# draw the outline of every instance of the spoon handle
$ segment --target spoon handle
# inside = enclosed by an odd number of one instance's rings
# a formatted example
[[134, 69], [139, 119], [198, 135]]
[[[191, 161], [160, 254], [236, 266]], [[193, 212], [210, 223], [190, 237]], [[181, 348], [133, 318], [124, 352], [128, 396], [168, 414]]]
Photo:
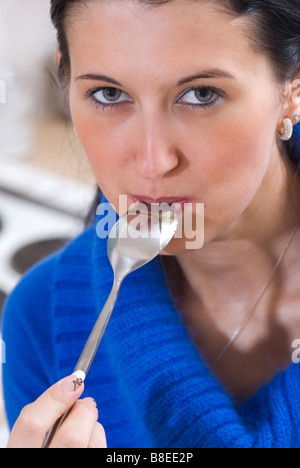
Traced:
[[[112, 290], [103, 308], [91, 333], [88, 339], [76, 366], [74, 372], [83, 371], [87, 375], [98, 349], [104, 334], [113, 310], [116, 303], [122, 282], [114, 282]], [[42, 448], [49, 448], [54, 436], [70, 412], [72, 408], [62, 416], [61, 416], [48, 432], [45, 438]]]
[[78, 361], [74, 371], [75, 372], [79, 370], [84, 372], [86, 376], [87, 375], [98, 349], [104, 334], [109, 321], [120, 291], [121, 282], [117, 283], [115, 282], [112, 289], [110, 294], [104, 306], [92, 331], [88, 339], [81, 355]]

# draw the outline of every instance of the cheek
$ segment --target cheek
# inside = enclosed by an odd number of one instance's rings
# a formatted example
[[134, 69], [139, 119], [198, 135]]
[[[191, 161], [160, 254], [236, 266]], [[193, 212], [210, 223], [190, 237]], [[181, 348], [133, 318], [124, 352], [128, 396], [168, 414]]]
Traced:
[[119, 130], [117, 126], [112, 124], [109, 118], [99, 121], [99, 118], [91, 116], [91, 112], [85, 111], [84, 106], [80, 106], [75, 100], [70, 102], [71, 113], [73, 122], [76, 132], [96, 178], [98, 184], [109, 200], [114, 199], [116, 190], [121, 189], [118, 185], [118, 180], [124, 177], [124, 173], [120, 169], [121, 166], [124, 170], [124, 152]]
[[73, 118], [74, 125], [76, 129], [77, 134], [82, 146], [96, 176], [103, 171], [104, 172], [112, 170], [116, 162], [116, 158], [110, 157], [114, 151], [115, 155], [118, 154], [116, 147], [115, 138], [107, 133], [103, 125], [99, 125], [91, 120], [86, 121], [82, 118]]
[[[249, 122], [237, 120], [236, 122], [224, 123], [206, 134], [207, 147], [202, 149], [205, 156], [198, 159], [195, 170], [199, 176], [199, 191], [203, 199], [199, 201], [205, 203], [206, 215], [214, 221], [223, 220], [230, 222], [239, 216], [248, 206], [260, 187], [269, 165], [273, 143], [273, 132], [263, 127], [260, 121]], [[269, 139], [265, 137], [269, 134]]]

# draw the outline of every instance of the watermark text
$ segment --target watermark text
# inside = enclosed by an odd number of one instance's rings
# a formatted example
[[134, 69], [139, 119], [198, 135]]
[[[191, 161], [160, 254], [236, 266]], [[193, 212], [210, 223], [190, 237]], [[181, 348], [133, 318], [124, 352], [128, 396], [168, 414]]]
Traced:
[[[182, 204], [178, 203], [169, 204], [165, 202], [161, 203], [146, 204], [142, 203], [134, 204], [128, 208], [128, 201], [126, 195], [119, 195], [119, 207], [118, 211], [111, 203], [101, 203], [97, 208], [96, 214], [100, 218], [95, 229], [99, 238], [105, 239], [109, 236], [134, 239], [143, 238], [156, 238], [160, 236], [160, 227], [163, 221], [164, 226], [171, 225], [175, 218], [178, 224], [173, 238], [185, 240], [185, 248], [188, 250], [194, 250], [202, 248], [204, 244], [204, 203], [186, 203]], [[119, 231], [114, 231], [113, 228], [117, 221], [117, 212], [123, 216], [127, 212], [126, 228]]]

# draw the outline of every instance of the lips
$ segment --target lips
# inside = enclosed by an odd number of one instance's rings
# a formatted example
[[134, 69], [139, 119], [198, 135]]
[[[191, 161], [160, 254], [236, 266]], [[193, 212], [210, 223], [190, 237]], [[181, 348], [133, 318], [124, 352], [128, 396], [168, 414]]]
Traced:
[[191, 203], [191, 199], [184, 197], [181, 198], [177, 197], [166, 197], [154, 198], [143, 195], [132, 195], [133, 204], [142, 203], [146, 205], [148, 210], [156, 209], [158, 207], [163, 204], [168, 204], [171, 208], [172, 204], [178, 215], [183, 213], [185, 210], [185, 203]]
[[139, 195], [132, 195], [133, 201], [135, 203], [144, 203], [148, 205], [157, 204], [161, 204], [166, 203], [170, 205], [174, 204], [175, 203], [183, 204], [188, 202], [190, 200], [186, 197], [180, 197], [182, 198], [176, 197], [168, 197], [152, 198], [147, 196]]

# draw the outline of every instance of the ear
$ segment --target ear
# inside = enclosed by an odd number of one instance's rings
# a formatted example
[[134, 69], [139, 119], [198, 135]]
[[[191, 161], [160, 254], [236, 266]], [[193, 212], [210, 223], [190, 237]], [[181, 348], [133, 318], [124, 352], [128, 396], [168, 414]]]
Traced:
[[300, 73], [299, 75], [294, 81], [293, 79], [292, 90], [293, 90], [292, 95], [292, 102], [294, 107], [293, 111], [293, 115], [295, 122], [296, 123], [300, 121]]
[[282, 106], [282, 111], [280, 114], [280, 120], [277, 125], [281, 128], [283, 119], [289, 117], [292, 121], [294, 126], [300, 119], [300, 72], [295, 75], [295, 76], [291, 82], [287, 83], [285, 90], [285, 97]]

